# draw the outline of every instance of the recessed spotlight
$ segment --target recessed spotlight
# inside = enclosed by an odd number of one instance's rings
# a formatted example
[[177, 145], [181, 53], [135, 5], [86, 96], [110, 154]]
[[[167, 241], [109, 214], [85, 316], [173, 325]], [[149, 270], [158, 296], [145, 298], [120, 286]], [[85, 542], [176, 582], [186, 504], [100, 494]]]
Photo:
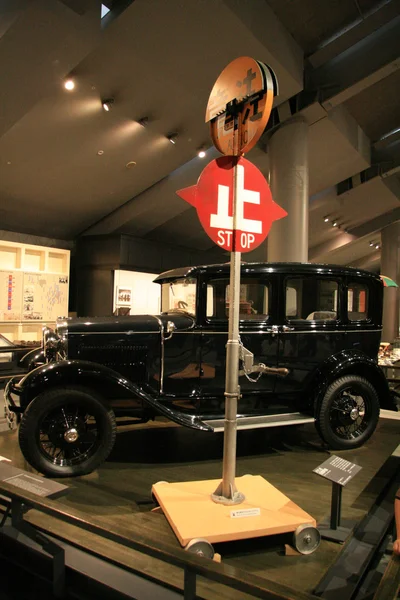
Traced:
[[104, 151], [102, 150], [100, 150], [96, 153], [100, 156], [104, 154]]
[[323, 217], [324, 222], [328, 222], [329, 221], [329, 217], [328, 216], [324, 216], [326, 217]]
[[176, 144], [177, 138], [178, 137], [176, 133], [172, 133], [167, 135], [167, 139], [173, 144]]
[[109, 112], [111, 109], [113, 105], [114, 101], [113, 99], [105, 99], [107, 100], [103, 100], [102, 103], [103, 109], [107, 112]]
[[198, 156], [199, 158], [203, 158], [207, 155], [206, 154], [205, 150], [202, 149], [198, 151]]
[[149, 119], [148, 117], [144, 117], [138, 120], [138, 124], [143, 127], [146, 127], [148, 125]]
[[70, 91], [74, 89], [75, 87], [75, 83], [73, 79], [70, 78], [64, 81], [64, 86], [66, 90]]
[[338, 224], [336, 220], [332, 222], [332, 226], [335, 227], [337, 227]]
[[374, 242], [370, 241], [369, 244], [370, 247], [374, 246]]
[[126, 164], [126, 168], [129, 169], [130, 169], [136, 166], [136, 162], [134, 161], [130, 161]]
[[376, 244], [375, 247], [377, 249], [381, 248], [380, 247], [379, 244]]

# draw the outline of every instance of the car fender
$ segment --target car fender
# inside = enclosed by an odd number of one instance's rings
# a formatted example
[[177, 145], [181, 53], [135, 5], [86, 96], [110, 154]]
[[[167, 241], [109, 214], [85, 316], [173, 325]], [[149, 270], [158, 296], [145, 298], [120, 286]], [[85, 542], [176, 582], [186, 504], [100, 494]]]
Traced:
[[151, 395], [139, 386], [133, 383], [119, 373], [103, 365], [89, 361], [73, 360], [63, 360], [42, 365], [31, 371], [16, 384], [14, 383], [10, 391], [20, 396], [22, 411], [41, 392], [57, 386], [78, 385], [90, 388], [94, 388], [100, 392], [104, 389], [124, 390], [151, 408], [156, 412], [165, 416], [178, 424], [197, 429], [212, 431], [211, 427], [202, 422], [197, 416], [185, 414], [170, 408]]
[[344, 350], [339, 353], [332, 356], [320, 366], [315, 377], [315, 381], [314, 410], [317, 411], [320, 403], [329, 385], [335, 380], [345, 375], [358, 375], [365, 378], [373, 385], [377, 392], [381, 408], [396, 410], [396, 406], [392, 399], [388, 384], [384, 374], [382, 370], [374, 359], [363, 353], [357, 350]]

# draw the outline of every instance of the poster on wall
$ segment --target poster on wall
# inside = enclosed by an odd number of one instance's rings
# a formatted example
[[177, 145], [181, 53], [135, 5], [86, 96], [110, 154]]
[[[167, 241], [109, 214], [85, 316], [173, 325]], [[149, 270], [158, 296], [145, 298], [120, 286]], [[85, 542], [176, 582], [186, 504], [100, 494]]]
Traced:
[[117, 286], [117, 295], [116, 302], [117, 306], [131, 306], [132, 294], [132, 289], [124, 286]]
[[0, 321], [18, 321], [21, 319], [22, 307], [22, 272], [0, 271]]

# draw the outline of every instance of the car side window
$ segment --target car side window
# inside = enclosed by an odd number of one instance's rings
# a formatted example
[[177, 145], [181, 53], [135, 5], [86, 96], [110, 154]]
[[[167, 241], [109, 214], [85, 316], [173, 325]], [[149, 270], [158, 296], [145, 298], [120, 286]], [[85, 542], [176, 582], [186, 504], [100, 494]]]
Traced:
[[347, 296], [347, 303], [348, 317], [350, 321], [363, 321], [369, 319], [368, 309], [369, 301], [368, 285], [352, 282], [348, 285]]
[[286, 281], [286, 319], [291, 321], [295, 320], [304, 321], [332, 321], [337, 320], [338, 302], [338, 292], [339, 286], [337, 281], [327, 279], [305, 278], [297, 277], [299, 278], [291, 278]]
[[[269, 286], [268, 282], [257, 278], [250, 278], [246, 279], [242, 278], [240, 289], [240, 311], [239, 316], [240, 320], [266, 320], [268, 317], [269, 295]], [[229, 314], [229, 293], [230, 291], [229, 278], [210, 280], [207, 285], [207, 296], [206, 315], [207, 319], [227, 319]]]

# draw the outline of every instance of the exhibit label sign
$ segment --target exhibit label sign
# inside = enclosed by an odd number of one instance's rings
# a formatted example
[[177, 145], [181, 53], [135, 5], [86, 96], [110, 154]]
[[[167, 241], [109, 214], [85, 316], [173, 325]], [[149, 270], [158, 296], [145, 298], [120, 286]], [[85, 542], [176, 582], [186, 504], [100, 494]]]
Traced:
[[237, 58], [227, 65], [220, 74], [211, 92], [206, 111], [205, 121], [210, 123], [211, 135], [214, 145], [222, 154], [232, 156], [240, 156], [254, 147], [264, 131], [271, 113], [274, 96], [277, 92], [276, 78], [271, 68], [263, 63], [247, 56]]
[[[180, 190], [176, 193], [196, 208], [199, 219], [204, 229], [213, 242], [223, 249], [230, 251], [248, 252], [253, 250], [263, 242], [269, 233], [272, 222], [287, 215], [286, 211], [273, 201], [269, 186], [260, 170], [245, 158], [222, 157], [209, 163], [200, 175], [197, 185]], [[237, 209], [235, 230], [233, 224], [234, 166], [237, 167], [236, 197]]]
[[346, 485], [362, 468], [359, 466], [335, 455], [333, 455], [316, 468], [313, 472], [342, 486]]

